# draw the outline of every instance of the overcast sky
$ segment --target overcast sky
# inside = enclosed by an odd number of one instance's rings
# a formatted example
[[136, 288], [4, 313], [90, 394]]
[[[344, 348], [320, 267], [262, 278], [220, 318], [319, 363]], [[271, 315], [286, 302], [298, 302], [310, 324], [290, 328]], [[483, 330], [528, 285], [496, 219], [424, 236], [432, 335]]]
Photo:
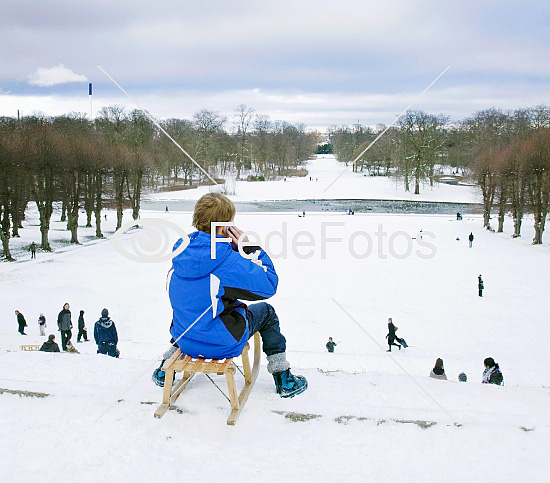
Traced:
[[331, 125], [390, 123], [447, 65], [452, 67], [413, 107], [433, 113], [444, 113], [456, 121], [491, 106], [512, 109], [550, 103], [550, 1], [479, 0], [475, 1], [415, 0], [277, 0], [176, 0], [172, 1], [2, 0], [0, 7], [0, 115], [16, 116], [18, 108], [25, 115], [39, 110], [50, 116], [74, 111], [89, 113], [88, 82], [93, 82], [93, 113], [105, 105], [119, 104], [131, 109], [135, 107], [98, 68], [99, 64], [145, 108], [158, 118], [190, 118], [199, 109], [214, 109], [229, 117], [228, 129], [238, 104], [246, 104], [260, 114], [322, 130]]

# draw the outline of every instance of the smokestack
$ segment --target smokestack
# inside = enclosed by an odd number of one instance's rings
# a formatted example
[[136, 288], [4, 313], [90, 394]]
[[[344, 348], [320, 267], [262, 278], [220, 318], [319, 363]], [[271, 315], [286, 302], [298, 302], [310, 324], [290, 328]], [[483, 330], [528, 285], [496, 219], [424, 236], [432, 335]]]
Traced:
[[92, 83], [89, 83], [89, 92], [90, 110], [90, 121], [94, 120], [93, 119], [92, 102]]

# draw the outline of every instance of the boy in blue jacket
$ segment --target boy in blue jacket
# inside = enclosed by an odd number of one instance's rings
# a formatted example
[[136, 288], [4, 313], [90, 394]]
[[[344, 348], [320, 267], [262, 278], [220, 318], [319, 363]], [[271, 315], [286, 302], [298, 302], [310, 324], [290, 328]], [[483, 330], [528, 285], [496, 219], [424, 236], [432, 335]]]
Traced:
[[[237, 227], [224, 224], [233, 222], [236, 210], [232, 202], [222, 194], [210, 193], [201, 197], [196, 204], [193, 217], [193, 225], [198, 231], [189, 235], [188, 245], [172, 259], [172, 268], [168, 275], [168, 292], [173, 311], [173, 321], [170, 329], [174, 346], [189, 356], [220, 359], [239, 356], [248, 340], [256, 332], [260, 332], [264, 350], [268, 361], [267, 369], [273, 375], [277, 393], [282, 397], [292, 397], [307, 390], [307, 380], [302, 376], [292, 375], [286, 356], [286, 340], [280, 331], [278, 318], [272, 306], [264, 302], [248, 306], [240, 300], [253, 301], [267, 299], [276, 293], [278, 279], [273, 264], [267, 253], [258, 246], [243, 246], [244, 256], [237, 250], [242, 233]], [[161, 365], [153, 374], [153, 381], [160, 386], [164, 386], [164, 372]], [[184, 241], [180, 238], [173, 247], [175, 252]], [[164, 355], [169, 357], [175, 348]], [[246, 237], [240, 242], [249, 242]]]

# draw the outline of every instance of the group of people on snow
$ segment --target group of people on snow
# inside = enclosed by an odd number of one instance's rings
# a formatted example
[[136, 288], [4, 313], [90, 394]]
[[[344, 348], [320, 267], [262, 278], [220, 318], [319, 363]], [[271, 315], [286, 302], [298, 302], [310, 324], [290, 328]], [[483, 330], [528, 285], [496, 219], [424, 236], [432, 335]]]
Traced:
[[[483, 363], [485, 368], [482, 377], [482, 383], [489, 384], [502, 385], [504, 380], [503, 376], [498, 363], [496, 363], [492, 357], [487, 357]], [[445, 373], [443, 361], [441, 358], [437, 358], [434, 366], [429, 375], [432, 378], [443, 380], [447, 380], [447, 377]], [[467, 377], [465, 373], [461, 372], [458, 377], [459, 382], [467, 382]]]
[[[485, 369], [482, 378], [482, 383], [487, 383], [501, 385], [503, 384], [503, 376], [498, 364], [490, 356], [484, 360], [484, 365]], [[386, 352], [391, 352], [392, 346], [396, 346], [400, 349], [409, 347], [404, 338], [399, 338], [396, 334], [398, 327], [394, 325], [391, 316], [388, 320], [388, 333], [386, 336], [389, 348]], [[430, 372], [429, 377], [442, 380], [447, 380], [447, 376], [445, 373], [443, 361], [441, 358], [437, 358], [434, 366]], [[329, 353], [333, 353], [334, 349], [337, 345], [330, 336], [325, 348]], [[458, 379], [461, 382], [467, 382], [467, 376], [463, 372], [459, 374]], [[482, 288], [480, 288], [480, 297], [481, 293]]]
[[[94, 326], [94, 338], [97, 345], [97, 354], [106, 354], [113, 357], [118, 357], [119, 353], [117, 347], [118, 341], [118, 337], [115, 325], [109, 316], [108, 310], [104, 308], [101, 313], [101, 316]], [[72, 320], [72, 316], [69, 303], [65, 303], [57, 318], [57, 324], [61, 337], [61, 347], [64, 352], [78, 353], [78, 351], [71, 342], [73, 325]], [[78, 321], [78, 326], [77, 343], [89, 341], [84, 318], [84, 310], [80, 310]], [[59, 346], [55, 341], [55, 334], [48, 335], [48, 340], [42, 344], [40, 350], [47, 352], [60, 352]], [[20, 334], [25, 336], [24, 328], [28, 326], [23, 315], [19, 310], [15, 310]], [[40, 313], [38, 321], [40, 336], [46, 336], [47, 323], [44, 314]]]

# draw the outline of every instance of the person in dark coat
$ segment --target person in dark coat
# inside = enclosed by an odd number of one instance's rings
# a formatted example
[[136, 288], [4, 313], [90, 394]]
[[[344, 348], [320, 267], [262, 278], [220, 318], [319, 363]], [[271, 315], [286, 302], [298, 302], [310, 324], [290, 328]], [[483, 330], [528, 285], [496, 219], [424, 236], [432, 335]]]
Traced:
[[398, 329], [394, 325], [392, 321], [392, 317], [388, 318], [388, 331], [389, 331], [386, 337], [388, 340], [389, 350], [386, 352], [391, 352], [391, 349], [392, 345], [397, 346], [401, 351], [401, 345], [395, 343], [396, 337], [396, 333], [394, 332]]
[[117, 350], [118, 336], [114, 322], [110, 319], [108, 310], [104, 308], [101, 313], [100, 319], [95, 323], [94, 330], [94, 338], [98, 347], [97, 354], [106, 354], [112, 357], [117, 357]]
[[499, 368], [499, 364], [496, 363], [493, 358], [489, 357], [484, 360], [484, 364], [485, 368], [482, 378], [482, 383], [486, 384], [490, 384], [503, 385], [503, 375]]
[[30, 246], [31, 255], [31, 259], [34, 258], [36, 259], [36, 245], [34, 241], [33, 241]]
[[482, 279], [482, 275], [480, 274], [478, 277], [478, 289], [479, 297], [481, 297], [484, 295], [482, 294], [484, 287], [484, 283]]
[[469, 240], [469, 247], [471, 248], [473, 243], [474, 237], [473, 233], [471, 232], [468, 238]]
[[52, 334], [48, 336], [48, 341], [44, 342], [40, 348], [39, 350], [41, 351], [50, 352], [60, 352], [59, 346], [58, 345], [55, 341], [55, 336], [56, 335]]
[[65, 351], [67, 350], [67, 341], [71, 339], [72, 335], [71, 328], [72, 330], [73, 326], [71, 319], [71, 313], [69, 309], [70, 307], [68, 303], [64, 303], [63, 309], [58, 315], [57, 322], [59, 331], [61, 332], [62, 350]]
[[46, 335], [45, 330], [46, 326], [47, 328], [46, 319], [45, 317], [41, 312], [38, 319], [39, 328], [41, 337]]
[[84, 315], [84, 311], [82, 310], [81, 309], [80, 314], [78, 320], [78, 326], [77, 343], [80, 342], [82, 337], [84, 338], [84, 341], [88, 341], [87, 330], [85, 326]]
[[437, 358], [434, 368], [431, 371], [429, 375], [432, 378], [443, 380], [447, 380], [447, 377], [444, 370], [443, 361], [441, 358]]
[[18, 310], [14, 310], [17, 317], [17, 321], [19, 326], [18, 330], [21, 335], [27, 335], [24, 331], [24, 329], [27, 325], [26, 321], [22, 313], [21, 314]]
[[338, 345], [334, 342], [333, 341], [332, 337], [329, 337], [329, 339], [327, 343], [326, 342], [326, 347], [329, 353], [333, 353], [334, 351], [334, 347]]

